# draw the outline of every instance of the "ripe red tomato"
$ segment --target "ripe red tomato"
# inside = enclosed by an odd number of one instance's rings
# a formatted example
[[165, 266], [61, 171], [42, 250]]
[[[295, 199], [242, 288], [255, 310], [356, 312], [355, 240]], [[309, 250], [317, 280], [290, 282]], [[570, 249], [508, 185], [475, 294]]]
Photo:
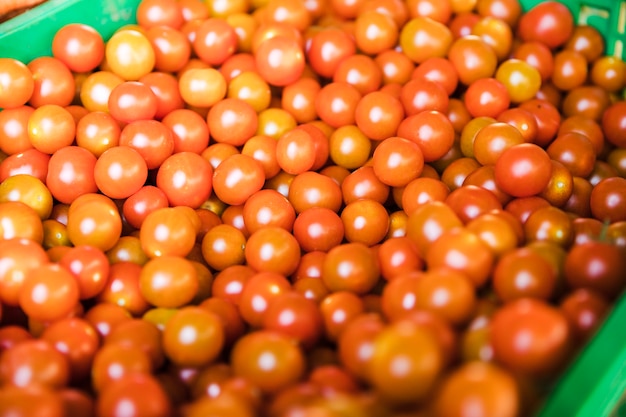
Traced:
[[569, 9], [562, 3], [555, 1], [546, 1], [535, 6], [521, 16], [518, 25], [518, 33], [522, 40], [526, 42], [537, 41], [542, 42], [552, 49], [562, 46], [571, 36], [574, 28], [574, 19]]

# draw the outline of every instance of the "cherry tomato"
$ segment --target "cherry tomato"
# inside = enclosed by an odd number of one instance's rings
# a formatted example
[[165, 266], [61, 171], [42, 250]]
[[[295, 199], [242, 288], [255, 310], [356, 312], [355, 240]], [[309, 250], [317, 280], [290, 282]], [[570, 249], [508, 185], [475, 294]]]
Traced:
[[2, 76], [2, 93], [0, 96], [0, 107], [7, 109], [19, 107], [27, 103], [33, 93], [35, 86], [35, 82], [32, 73], [25, 64], [15, 59], [9, 58], [2, 58], [0, 61], [0, 69]]
[[[493, 345], [496, 360], [513, 370], [524, 374], [539, 375], [558, 369], [563, 363], [571, 347], [570, 343], [571, 331], [567, 320], [562, 312], [555, 307], [550, 306], [546, 302], [533, 299], [523, 298], [506, 304], [495, 313], [490, 324], [491, 335], [490, 339]], [[529, 343], [520, 344], [516, 341], [522, 334], [529, 339]], [[541, 339], [541, 343], [536, 342]]]

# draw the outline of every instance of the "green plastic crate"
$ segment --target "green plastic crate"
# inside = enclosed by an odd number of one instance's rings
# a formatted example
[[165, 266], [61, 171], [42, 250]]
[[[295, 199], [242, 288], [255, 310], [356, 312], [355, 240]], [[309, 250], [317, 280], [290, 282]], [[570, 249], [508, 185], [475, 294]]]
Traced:
[[56, 31], [67, 24], [74, 23], [82, 23], [92, 26], [107, 40], [119, 27], [136, 21], [136, 9], [141, 0], [49, 0], [0, 25], [0, 56], [14, 58], [26, 63], [40, 56], [51, 56], [51, 42]]
[[[626, 332], [623, 327], [626, 322], [626, 295], [616, 301], [611, 313], [593, 339], [584, 349], [563, 375], [539, 413], [539, 417], [626, 417]], [[58, 29], [69, 23], [83, 23], [91, 25], [101, 33], [104, 39], [108, 39], [119, 27], [136, 22], [135, 11], [141, 0], [50, 0], [5, 23], [0, 24], [0, 57], [12, 57], [27, 63], [39, 56], [51, 56], [51, 39]], [[570, 0], [562, 2], [570, 8], [578, 24], [588, 24], [597, 28], [606, 41], [606, 53], [626, 58], [626, 0]], [[538, 0], [520, 0], [525, 11], [542, 1]]]

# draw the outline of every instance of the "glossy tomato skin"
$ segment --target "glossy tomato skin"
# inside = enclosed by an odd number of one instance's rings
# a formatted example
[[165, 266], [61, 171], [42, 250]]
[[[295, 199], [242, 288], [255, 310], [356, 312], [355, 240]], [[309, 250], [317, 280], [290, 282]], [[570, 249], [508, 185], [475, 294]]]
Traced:
[[553, 49], [564, 44], [568, 40], [572, 33], [574, 28], [574, 21], [571, 13], [564, 4], [554, 1], [548, 1], [534, 7], [520, 18], [518, 30], [519, 34], [524, 41], [539, 41], [544, 43], [549, 47]]
[[611, 299], [620, 293], [626, 283], [626, 277], [624, 273], [625, 264], [622, 251], [616, 246], [608, 243], [596, 241], [590, 241], [572, 246], [564, 261], [564, 274], [568, 284], [574, 288], [584, 288], [596, 291]]
[[[571, 348], [571, 331], [567, 320], [562, 312], [544, 302], [527, 298], [523, 298], [507, 304], [494, 315], [490, 325], [491, 333], [491, 339], [496, 359], [510, 368], [524, 374], [537, 375], [546, 375], [560, 368], [564, 363]], [[521, 345], [515, 341], [523, 334], [532, 339], [542, 340], [542, 344], [537, 342]]]

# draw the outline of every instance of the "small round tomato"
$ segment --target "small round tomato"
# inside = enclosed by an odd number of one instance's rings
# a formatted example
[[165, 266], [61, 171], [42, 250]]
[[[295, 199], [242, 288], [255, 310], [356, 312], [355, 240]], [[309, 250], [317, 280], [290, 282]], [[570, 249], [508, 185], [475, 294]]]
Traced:
[[424, 157], [420, 147], [413, 141], [397, 136], [393, 136], [381, 141], [374, 151], [372, 158], [372, 165], [376, 176], [384, 183], [390, 186], [399, 187], [404, 186], [419, 176], [422, 172], [424, 161]]
[[605, 221], [614, 222], [626, 220], [623, 209], [626, 199], [626, 179], [619, 177], [612, 177], [600, 181], [593, 189], [590, 196], [590, 206], [593, 216], [600, 221]]
[[70, 367], [70, 381], [75, 383], [84, 381], [90, 374], [92, 362], [95, 355], [100, 346], [100, 338], [94, 327], [87, 321], [81, 318], [73, 317], [72, 318], [62, 319], [51, 324], [42, 332], [41, 339], [49, 342], [56, 350], [64, 355], [67, 360]]
[[46, 105], [57, 105], [63, 107], [69, 106], [72, 102], [74, 98], [76, 90], [75, 78], [69, 68], [59, 59], [52, 57], [41, 56], [29, 62], [28, 66], [35, 81], [35, 88], [29, 100], [29, 104], [36, 108]]
[[65, 387], [69, 381], [70, 373], [69, 363], [65, 356], [54, 348], [53, 344], [46, 340], [30, 339], [22, 342], [4, 351], [0, 363], [0, 378], [5, 385], [23, 388], [34, 387], [57, 389]]
[[506, 85], [497, 79], [490, 77], [478, 79], [470, 83], [464, 95], [464, 102], [467, 109], [472, 116], [477, 117], [490, 117], [494, 118], [498, 117], [500, 113], [509, 108], [511, 99], [508, 91]]
[[35, 82], [32, 73], [26, 65], [16, 59], [8, 58], [2, 58], [0, 61], [0, 75], [2, 92], [0, 95], [0, 108], [8, 109], [18, 107], [26, 104], [30, 98], [35, 88]]
[[343, 223], [345, 239], [349, 242], [355, 243], [358, 242], [368, 246], [372, 246], [382, 241], [389, 231], [389, 215], [383, 204], [377, 201], [365, 198], [366, 199], [358, 199], [347, 204], [341, 212], [341, 219]]
[[444, 57], [448, 52], [452, 44], [453, 40], [452, 34], [449, 28], [444, 24], [425, 16], [416, 16], [410, 20], [402, 27], [399, 37], [399, 43], [404, 53], [414, 62], [419, 64], [430, 58], [437, 57]]
[[154, 306], [164, 308], [175, 308], [180, 307], [190, 302], [196, 295], [199, 289], [199, 281], [197, 271], [190, 260], [177, 256], [173, 256], [163, 255], [150, 260], [142, 267], [139, 279], [141, 293], [146, 300]]
[[444, 113], [437, 111], [424, 111], [415, 115], [409, 116], [402, 120], [397, 129], [397, 136], [408, 139], [416, 143], [422, 152], [425, 162], [433, 162], [443, 157], [453, 146], [455, 140], [454, 127]]
[[342, 242], [344, 238], [344, 224], [340, 217], [336, 212], [324, 207], [311, 207], [301, 212], [295, 219], [293, 225], [293, 233], [302, 249], [307, 252], [318, 251], [328, 251]]
[[30, 239], [16, 238], [0, 239], [0, 249], [3, 255], [2, 269], [0, 269], [0, 299], [4, 306], [17, 306], [20, 289], [29, 270], [40, 267], [40, 266], [49, 262], [49, 258], [40, 244]]
[[173, 314], [166, 323], [163, 332], [163, 348], [166, 356], [173, 362], [179, 366], [193, 367], [204, 366], [214, 361], [219, 355], [224, 345], [224, 329], [221, 319], [214, 313], [204, 308], [196, 306], [188, 306], [180, 309]]
[[290, 337], [275, 331], [265, 330], [260, 330], [249, 333], [241, 338], [235, 343], [231, 355], [231, 362], [234, 374], [248, 379], [266, 393], [275, 393], [295, 383], [303, 376], [305, 369], [305, 359], [303, 353], [299, 347], [293, 343]]
[[512, 417], [519, 414], [521, 407], [521, 400], [518, 385], [513, 376], [500, 366], [486, 362], [473, 361], [462, 365], [445, 378], [435, 397], [435, 415], [439, 417], [457, 415], [462, 415], [469, 410], [477, 409], [484, 415], [489, 415], [505, 417]]
[[121, 378], [106, 385], [96, 400], [96, 406], [97, 414], [103, 416], [120, 414], [120, 410], [124, 410], [129, 406], [140, 415], [150, 415], [156, 417], [165, 417], [171, 415], [172, 411], [172, 404], [164, 389], [155, 377], [149, 374], [137, 373], [133, 373]]
[[614, 245], [598, 241], [591, 241], [574, 245], [568, 252], [564, 262], [564, 276], [569, 285], [574, 288], [583, 288], [596, 291], [610, 299], [614, 298], [624, 287], [626, 283], [626, 277], [623, 272], [626, 267], [626, 263], [619, 248]]
[[58, 263], [63, 266], [73, 274], [79, 287], [80, 298], [84, 300], [97, 296], [105, 287], [110, 267], [107, 257], [103, 251], [95, 247], [87, 245], [82, 245], [73, 247], [64, 254]]
[[213, 174], [213, 169], [209, 162], [201, 156], [195, 153], [186, 151], [173, 154], [165, 159], [158, 169], [156, 177], [156, 186], [164, 192], [171, 206], [181, 206], [185, 205], [194, 208], [198, 208], [210, 197], [214, 184], [212, 180]]
[[493, 283], [494, 289], [499, 298], [505, 303], [519, 298], [530, 297], [547, 301], [551, 299], [555, 292], [557, 284], [557, 277], [551, 264], [536, 251], [526, 248], [518, 248], [506, 253], [498, 260], [493, 273]]
[[79, 287], [72, 273], [58, 264], [47, 263], [32, 269], [27, 274], [21, 287], [19, 297], [19, 305], [30, 318], [41, 321], [52, 321], [67, 317], [73, 311], [79, 300]]
[[141, 225], [139, 235], [143, 251], [150, 257], [169, 255], [187, 256], [194, 246], [196, 241], [196, 230], [190, 218], [174, 207], [165, 207], [154, 210], [147, 215]]
[[365, 294], [372, 290], [378, 282], [379, 278], [380, 269], [376, 258], [372, 256], [371, 250], [365, 244], [356, 242], [339, 245], [329, 250], [322, 264], [322, 279], [327, 288], [332, 292], [341, 291], [349, 291], [359, 294]]
[[71, 145], [74, 141], [76, 130], [76, 123], [70, 112], [63, 107], [55, 104], [45, 104], [33, 111], [28, 121], [28, 136], [33, 147], [45, 153], [52, 154], [63, 147]]
[[[479, 287], [486, 283], [489, 278], [494, 262], [494, 255], [490, 248], [476, 235], [468, 230], [463, 228], [453, 228], [441, 234], [438, 239], [431, 243], [425, 254], [426, 263], [430, 268], [439, 267], [447, 267], [466, 274], [475, 287]], [[421, 210], [417, 210], [413, 215], [418, 215]]]
[[[510, 369], [529, 375], [548, 375], [558, 369], [564, 362], [571, 347], [570, 343], [571, 333], [568, 321], [561, 311], [543, 301], [527, 298], [523, 298], [506, 304], [493, 315], [490, 327], [491, 340], [496, 360], [505, 365]], [[528, 342], [523, 344], [518, 342], [520, 336]]]
[[512, 146], [504, 151], [498, 159], [495, 165], [495, 179], [497, 186], [510, 195], [517, 197], [526, 197], [531, 196], [540, 192], [546, 187], [550, 180], [552, 168], [549, 156], [545, 150], [534, 144], [525, 143]]
[[226, 96], [227, 88], [227, 84], [225, 78], [217, 69], [211, 68], [193, 68], [185, 71], [179, 77], [179, 87], [180, 93], [185, 103], [191, 106], [202, 108], [206, 108], [210, 107], [218, 102]]
[[[367, 379], [385, 399], [394, 403], [410, 403], [423, 398], [430, 392], [443, 369], [444, 358], [439, 343], [433, 333], [409, 320], [400, 320], [388, 326], [376, 335], [372, 347], [372, 356], [368, 364], [367, 373]], [[398, 364], [401, 364], [402, 371], [398, 372]]]
[[104, 57], [105, 45], [104, 41], [99, 32], [92, 27], [88, 25], [76, 23], [71, 23], [64, 26], [55, 33], [52, 43], [52, 53], [54, 57], [60, 60], [71, 70], [78, 73], [84, 73], [95, 69], [102, 61]]
[[107, 150], [102, 153], [94, 165], [94, 180], [99, 190], [104, 194], [111, 198], [118, 199], [123, 199], [131, 196], [141, 189], [144, 185], [148, 175], [148, 169], [145, 160], [140, 153], [133, 148], [125, 146], [119, 146]]
[[367, 94], [360, 99], [355, 109], [355, 123], [363, 133], [371, 139], [376, 140], [382, 140], [396, 135], [398, 127], [405, 115], [404, 108], [400, 100], [384, 92], [376, 91]]
[[284, 36], [276, 36], [265, 40], [259, 45], [255, 54], [255, 60], [258, 73], [268, 84], [276, 86], [285, 86], [294, 82], [299, 79], [305, 68], [305, 55], [300, 44], [294, 39]]
[[533, 41], [539, 41], [554, 49], [566, 43], [572, 34], [574, 27], [574, 21], [571, 11], [563, 4], [556, 1], [548, 1], [535, 6], [521, 16], [518, 23], [517, 31], [522, 40], [526, 42]]
[[[253, 194], [261, 189], [265, 181], [265, 177], [263, 168], [259, 162], [249, 156], [237, 153], [226, 158], [216, 167], [213, 173], [212, 181], [213, 191], [220, 200], [230, 205], [236, 205], [243, 204]], [[203, 175], [202, 180], [206, 182], [206, 178]]]
[[108, 104], [109, 112], [116, 120], [127, 123], [137, 120], [148, 120], [153, 119], [157, 111], [157, 98], [148, 85], [135, 81], [126, 81], [114, 87], [109, 95]]
[[131, 29], [124, 29], [114, 33], [112, 37], [106, 42], [105, 51], [106, 62], [112, 72], [125, 80], [137, 80], [153, 70], [155, 63], [155, 53], [150, 41], [146, 35], [139, 31]]
[[204, 236], [202, 240], [202, 254], [204, 259], [210, 267], [217, 271], [221, 271], [232, 265], [240, 265], [244, 263], [245, 259], [244, 250], [246, 243], [246, 238], [242, 232], [232, 225], [225, 224], [221, 224], [211, 228]]
[[122, 234], [122, 223], [121, 216], [116, 205], [110, 198], [100, 194], [88, 193], [78, 197], [71, 203], [68, 214], [67, 230], [68, 236], [74, 245], [80, 245], [85, 244], [94, 246], [104, 251], [106, 251], [113, 247]]
[[306, 50], [306, 57], [313, 70], [322, 77], [328, 78], [332, 78], [340, 62], [344, 58], [355, 54], [356, 50], [356, 45], [355, 41], [350, 35], [339, 28], [325, 28], [317, 33], [311, 38]]
[[273, 272], [288, 276], [292, 274], [296, 269], [300, 260], [301, 252], [297, 239], [289, 232], [282, 227], [274, 226], [268, 226], [257, 230], [249, 236], [245, 248], [245, 257], [248, 265], [257, 271], [262, 271]]
[[172, 131], [159, 121], [151, 120], [135, 120], [125, 125], [120, 134], [119, 143], [120, 146], [128, 146], [139, 152], [145, 160], [148, 169], [154, 169], [160, 167], [168, 157], [172, 155], [174, 148], [174, 141]]
[[263, 329], [275, 331], [295, 338], [305, 349], [310, 349], [319, 341], [323, 333], [322, 324], [322, 315], [315, 301], [307, 299], [305, 295], [294, 291], [282, 293], [274, 299], [268, 307], [263, 317]]

